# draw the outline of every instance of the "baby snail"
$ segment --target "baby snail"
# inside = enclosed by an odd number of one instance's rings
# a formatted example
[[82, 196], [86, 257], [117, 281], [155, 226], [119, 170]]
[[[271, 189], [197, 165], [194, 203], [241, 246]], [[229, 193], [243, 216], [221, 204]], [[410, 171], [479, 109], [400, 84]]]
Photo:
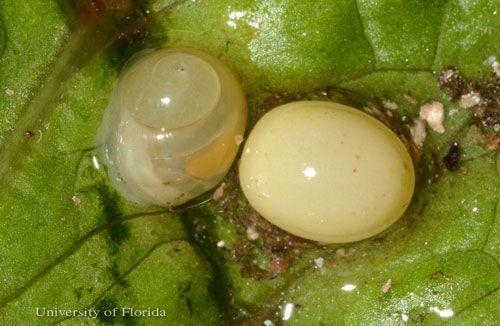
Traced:
[[377, 234], [391, 226], [405, 211], [413, 194], [415, 178], [412, 160], [406, 148], [397, 136], [381, 122], [365, 113], [344, 105], [323, 101], [302, 101], [285, 104], [266, 113], [257, 123], [247, 139], [243, 152], [239, 169], [239, 177], [242, 189], [250, 204], [268, 221], [288, 232], [303, 238], [326, 243], [341, 243], [362, 240]]
[[125, 198], [143, 205], [175, 206], [182, 204], [216, 186], [223, 178], [232, 164], [237, 153], [241, 136], [246, 128], [247, 108], [245, 96], [238, 79], [228, 67], [216, 58], [201, 51], [189, 48], [165, 48], [154, 51], [150, 50], [138, 54], [128, 62], [119, 77], [97, 137], [97, 144], [102, 145], [111, 183]]

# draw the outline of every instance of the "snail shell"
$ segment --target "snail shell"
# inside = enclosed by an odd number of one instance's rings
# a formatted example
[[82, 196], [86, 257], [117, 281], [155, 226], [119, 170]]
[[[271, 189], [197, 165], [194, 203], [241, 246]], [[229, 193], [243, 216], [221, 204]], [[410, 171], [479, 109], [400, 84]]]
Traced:
[[216, 186], [223, 178], [234, 161], [247, 121], [247, 106], [245, 96], [239, 81], [229, 68], [219, 60], [201, 51], [189, 48], [166, 48], [158, 50], [142, 52], [126, 64], [115, 87], [112, 98], [97, 136], [97, 142], [103, 145], [110, 181], [126, 198], [146, 206], [152, 205], [171, 206], [182, 204]]

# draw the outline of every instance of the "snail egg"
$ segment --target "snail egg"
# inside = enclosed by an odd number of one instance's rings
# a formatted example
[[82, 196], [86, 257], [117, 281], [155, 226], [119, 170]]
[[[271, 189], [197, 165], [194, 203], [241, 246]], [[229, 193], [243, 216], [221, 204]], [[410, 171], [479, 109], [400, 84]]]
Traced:
[[239, 168], [239, 177], [242, 189], [249, 202], [262, 216], [273, 224], [292, 234], [308, 239], [328, 243], [340, 243], [361, 240], [377, 234], [390, 226], [403, 214], [411, 199], [415, 181], [413, 164], [410, 155], [401, 141], [390, 129], [374, 118], [356, 109], [336, 103], [319, 101], [302, 101], [282, 105], [268, 112], [259, 120], [247, 139]]
[[239, 81], [230, 69], [219, 60], [201, 51], [188, 48], [167, 48], [140, 53], [126, 64], [114, 88], [113, 95], [97, 136], [97, 143], [103, 147], [111, 183], [128, 199], [144, 205], [174, 206], [184, 203], [214, 187], [221, 181], [234, 161], [239, 145], [237, 139], [244, 133], [247, 116], [247, 106], [245, 96]]

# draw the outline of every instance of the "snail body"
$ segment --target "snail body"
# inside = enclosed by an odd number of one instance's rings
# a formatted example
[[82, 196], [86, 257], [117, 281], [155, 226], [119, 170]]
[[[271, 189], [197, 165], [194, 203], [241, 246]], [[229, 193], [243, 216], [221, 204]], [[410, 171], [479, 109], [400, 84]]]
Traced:
[[237, 78], [229, 68], [219, 60], [201, 51], [189, 48], [166, 48], [161, 50], [141, 52], [126, 65], [119, 77], [97, 138], [97, 143], [103, 145], [104, 159], [107, 164], [110, 181], [116, 189], [128, 199], [144, 205], [176, 206], [182, 204], [216, 186], [223, 178], [232, 164], [239, 146], [238, 138], [244, 134], [247, 117], [247, 107], [244, 93]]

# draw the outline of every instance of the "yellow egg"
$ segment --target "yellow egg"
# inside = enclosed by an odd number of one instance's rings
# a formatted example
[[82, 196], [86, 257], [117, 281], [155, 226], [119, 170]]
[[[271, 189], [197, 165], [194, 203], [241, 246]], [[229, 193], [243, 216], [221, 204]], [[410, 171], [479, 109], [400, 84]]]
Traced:
[[257, 123], [247, 139], [239, 168], [239, 177], [242, 189], [250, 204], [265, 218], [273, 224], [292, 234], [308, 239], [328, 243], [340, 243], [361, 240], [377, 234], [391, 226], [404, 212], [412, 197], [415, 179], [413, 163], [407, 149], [395, 134], [378, 120], [354, 108], [326, 101], [302, 101], [282, 105], [265, 114]]
[[126, 64], [116, 84], [111, 101], [98, 133], [97, 142], [104, 150], [104, 157], [111, 183], [128, 199], [144, 205], [175, 206], [186, 202], [212, 188], [220, 182], [230, 167], [237, 153], [239, 144], [235, 139], [243, 134], [246, 126], [247, 110], [245, 95], [237, 78], [227, 66], [216, 58], [201, 51], [189, 48], [165, 48], [160, 50], [142, 52]]

